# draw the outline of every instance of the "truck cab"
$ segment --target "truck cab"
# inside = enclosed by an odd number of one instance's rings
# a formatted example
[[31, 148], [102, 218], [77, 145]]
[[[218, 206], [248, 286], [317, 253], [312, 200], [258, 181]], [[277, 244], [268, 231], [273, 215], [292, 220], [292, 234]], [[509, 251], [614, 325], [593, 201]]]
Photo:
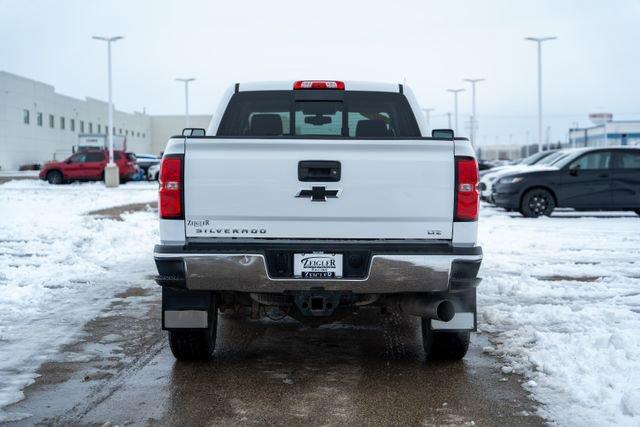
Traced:
[[218, 312], [227, 310], [244, 311], [257, 319], [275, 309], [309, 325], [335, 321], [357, 310], [397, 311], [422, 318], [424, 348], [428, 356], [461, 359], [467, 351], [470, 332], [476, 329], [476, 289], [483, 250], [476, 244], [478, 212], [478, 166], [469, 140], [455, 137], [450, 129], [429, 135], [416, 100], [408, 86], [396, 84], [309, 80], [235, 84], [226, 92], [207, 130], [189, 131], [169, 139], [161, 164], [159, 182], [160, 243], [153, 250], [158, 272], [157, 281], [163, 289], [163, 328], [168, 330], [172, 352], [179, 360], [209, 359], [215, 347]]

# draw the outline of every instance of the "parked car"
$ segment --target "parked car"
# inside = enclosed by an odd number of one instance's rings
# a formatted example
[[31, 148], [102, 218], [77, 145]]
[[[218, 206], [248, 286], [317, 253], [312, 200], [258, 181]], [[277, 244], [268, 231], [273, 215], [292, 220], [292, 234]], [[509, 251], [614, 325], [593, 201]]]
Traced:
[[[99, 181], [104, 179], [104, 170], [108, 161], [108, 150], [84, 150], [74, 154], [62, 161], [53, 161], [45, 163], [41, 169], [38, 177], [43, 180], [47, 180], [51, 184], [61, 184], [72, 181]], [[120, 178], [121, 182], [125, 182], [131, 179], [136, 172], [136, 163], [124, 151], [114, 151], [114, 160], [119, 170]]]
[[256, 318], [278, 309], [297, 320], [314, 325], [333, 322], [358, 310], [394, 310], [421, 318], [423, 347], [428, 358], [461, 359], [467, 352], [471, 332], [476, 329], [476, 290], [482, 251], [477, 244], [478, 214], [478, 167], [472, 146], [466, 138], [454, 138], [453, 130], [434, 131], [428, 137], [423, 114], [410, 88], [400, 84], [323, 81], [238, 83], [227, 90], [205, 136], [182, 136], [169, 139], [162, 162], [159, 188], [160, 244], [155, 246], [154, 256], [158, 272], [157, 283], [162, 286], [162, 328], [168, 330], [171, 353], [179, 360], [208, 359], [215, 349], [217, 320], [219, 311], [250, 311]]
[[158, 181], [159, 177], [160, 168], [160, 164], [155, 164], [157, 165], [152, 165], [148, 168], [147, 175], [147, 180], [154, 181]]
[[146, 177], [149, 167], [154, 165], [158, 165], [161, 159], [153, 154], [136, 153], [135, 155], [137, 162], [138, 166], [144, 171]]
[[548, 150], [544, 151], [539, 152], [513, 162], [513, 163], [497, 165], [493, 164], [489, 162], [484, 162], [491, 167], [485, 170], [480, 169], [480, 176], [481, 178], [486, 175], [513, 167], [525, 165], [530, 165], [535, 163], [541, 160], [551, 154], [558, 150]]
[[526, 169], [530, 166], [537, 165], [545, 165], [553, 162], [557, 158], [554, 154], [558, 150], [549, 150], [536, 153], [523, 159], [516, 164], [497, 167], [481, 175], [479, 187], [480, 191], [480, 198], [485, 201], [491, 201], [492, 187], [493, 183], [502, 176], [513, 172]]
[[529, 217], [537, 217], [543, 215], [550, 215], [556, 207], [567, 207], [583, 210], [632, 210], [640, 215], [640, 147], [605, 147], [567, 150], [560, 151], [564, 156], [552, 164], [544, 168], [514, 172], [501, 177], [493, 186], [492, 198], [497, 206], [517, 210], [523, 215]]

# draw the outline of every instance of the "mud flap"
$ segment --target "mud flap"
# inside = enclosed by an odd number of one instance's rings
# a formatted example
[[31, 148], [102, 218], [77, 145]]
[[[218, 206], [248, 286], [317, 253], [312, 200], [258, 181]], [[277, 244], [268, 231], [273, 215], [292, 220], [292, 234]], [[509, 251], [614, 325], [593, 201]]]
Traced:
[[174, 289], [172, 288], [162, 287], [162, 326], [163, 330], [179, 329], [196, 329], [207, 328], [211, 320], [211, 315], [217, 315], [212, 292], [205, 291], [194, 291]]

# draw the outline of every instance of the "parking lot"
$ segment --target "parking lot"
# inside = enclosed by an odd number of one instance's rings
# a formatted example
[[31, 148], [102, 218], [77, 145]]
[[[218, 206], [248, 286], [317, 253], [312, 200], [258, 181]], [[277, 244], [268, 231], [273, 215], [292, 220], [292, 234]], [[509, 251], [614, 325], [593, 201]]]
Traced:
[[159, 326], [159, 288], [153, 282], [154, 267], [150, 249], [158, 238], [155, 208], [156, 183], [130, 183], [113, 190], [97, 183], [54, 186], [28, 179], [0, 184], [0, 220], [3, 233], [0, 244], [0, 283], [8, 292], [0, 293], [0, 390], [1, 420], [22, 423], [143, 423], [224, 424], [241, 422], [287, 424], [381, 423], [386, 424], [543, 424], [547, 419], [566, 425], [591, 424], [636, 424], [640, 415], [640, 291], [640, 220], [634, 213], [556, 211], [551, 218], [527, 218], [485, 205], [480, 219], [480, 240], [485, 252], [478, 297], [479, 325], [469, 355], [460, 363], [425, 362], [415, 321], [393, 314], [363, 313], [345, 321], [313, 329], [291, 320], [253, 321], [225, 313], [219, 326], [220, 345], [212, 362], [189, 365], [174, 362]]

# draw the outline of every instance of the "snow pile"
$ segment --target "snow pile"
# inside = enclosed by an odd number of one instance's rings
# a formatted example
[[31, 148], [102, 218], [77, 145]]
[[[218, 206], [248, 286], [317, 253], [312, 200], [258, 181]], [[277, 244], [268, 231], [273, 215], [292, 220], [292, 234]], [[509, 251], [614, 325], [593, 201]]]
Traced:
[[[51, 186], [44, 182], [34, 180], [10, 181], [0, 187], [0, 408], [22, 398], [22, 389], [33, 381], [37, 369], [41, 363], [51, 358], [61, 344], [71, 341], [81, 331], [81, 327], [107, 305], [115, 294], [131, 286], [150, 286], [150, 282], [146, 277], [154, 272], [152, 249], [157, 239], [157, 215], [152, 212], [139, 212], [123, 215], [123, 222], [84, 215], [89, 211], [127, 204], [153, 202], [157, 197], [157, 183], [130, 183], [115, 189], [107, 189], [100, 183]], [[10, 414], [0, 409], [0, 422], [17, 418], [20, 414]]]
[[574, 213], [562, 213], [551, 218], [527, 219], [485, 207], [481, 218], [480, 239], [485, 255], [480, 275], [484, 278], [479, 289], [480, 330], [490, 333], [495, 348], [486, 351], [502, 357], [507, 364], [501, 371], [522, 373], [530, 379], [524, 385], [542, 405], [541, 414], [563, 425], [640, 425], [640, 219], [634, 213], [612, 213], [584, 216]]

